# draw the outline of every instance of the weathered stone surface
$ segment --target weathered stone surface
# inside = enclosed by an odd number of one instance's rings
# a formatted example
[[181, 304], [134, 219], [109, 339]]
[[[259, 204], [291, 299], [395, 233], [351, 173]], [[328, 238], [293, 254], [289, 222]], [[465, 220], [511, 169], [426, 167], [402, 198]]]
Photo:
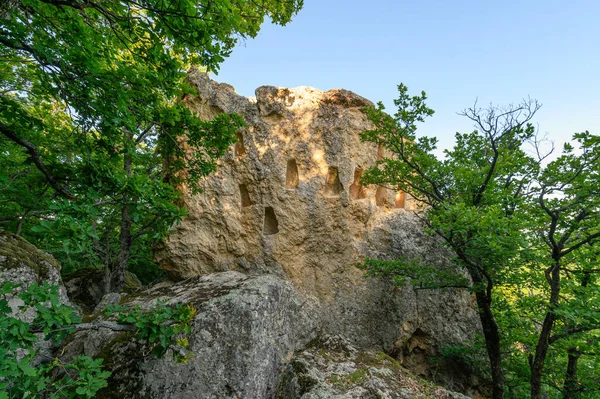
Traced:
[[[282, 272], [298, 286], [325, 299], [336, 295], [331, 285], [334, 279], [355, 281], [362, 274], [352, 266], [364, 254], [362, 250], [366, 237], [378, 220], [390, 213], [402, 213], [406, 210], [394, 207], [395, 193], [373, 187], [361, 187], [358, 181], [363, 170], [374, 164], [378, 153], [378, 146], [360, 141], [358, 133], [371, 127], [362, 110], [370, 101], [346, 90], [333, 90], [325, 93], [309, 87], [286, 89], [267, 86], [256, 89], [256, 100], [237, 95], [231, 86], [213, 82], [204, 74], [192, 70], [189, 79], [200, 95], [184, 99], [189, 107], [201, 117], [210, 119], [220, 112], [236, 112], [244, 116], [249, 128], [240, 133], [241, 140], [221, 162], [217, 172], [206, 179], [203, 194], [186, 197], [185, 204], [190, 213], [187, 219], [177, 227], [165, 249], [156, 253], [161, 265], [173, 278], [180, 279], [207, 273], [232, 269], [257, 272]], [[411, 209], [416, 205], [408, 198], [403, 207]], [[277, 233], [269, 230], [276, 219]], [[375, 202], [378, 191], [379, 205]]]
[[278, 399], [409, 399], [413, 398], [468, 399], [465, 395], [447, 390], [424, 380], [411, 373], [401, 366], [399, 362], [382, 352], [362, 351], [355, 348], [346, 340], [340, 337], [326, 336], [310, 343], [308, 348], [294, 356], [287, 366], [278, 388]]
[[[50, 255], [41, 251], [21, 237], [5, 231], [0, 230], [0, 286], [7, 282], [11, 282], [20, 285], [6, 298], [12, 311], [12, 316], [28, 323], [34, 322], [38, 311], [32, 307], [21, 309], [25, 304], [17, 295], [34, 283], [41, 284], [45, 282], [58, 286], [60, 303], [72, 306], [68, 298], [60, 276], [60, 263]], [[44, 334], [36, 334], [40, 340], [35, 346], [39, 351], [34, 360], [34, 365], [51, 358], [51, 342], [42, 340]]]
[[[41, 284], [45, 282], [59, 287], [59, 292], [61, 303], [71, 306], [61, 279], [60, 272], [60, 263], [50, 255], [41, 251], [21, 237], [5, 231], [0, 230], [0, 285], [6, 282], [10, 282], [22, 285], [15, 290], [15, 295], [34, 283]], [[19, 306], [23, 304], [20, 299], [13, 297], [9, 302], [14, 311]], [[31, 322], [35, 317], [35, 311], [28, 315], [24, 315], [24, 321]]]
[[129, 333], [117, 333], [105, 329], [78, 332], [65, 349], [70, 356], [80, 353], [104, 357], [106, 367], [113, 372], [107, 389], [100, 391], [98, 398], [192, 399], [229, 398], [262, 399], [273, 397], [284, 365], [296, 350], [300, 349], [317, 334], [318, 328], [316, 321], [314, 303], [297, 292], [293, 285], [274, 276], [251, 277], [235, 272], [213, 274], [170, 285], [166, 284], [158, 285], [124, 299], [125, 304], [148, 307], [157, 299], [165, 299], [168, 304], [185, 303], [194, 305], [198, 310], [189, 339], [191, 352], [195, 356], [186, 364], [177, 364], [167, 356], [161, 360], [145, 354], [144, 347], [135, 341]]
[[439, 290], [417, 291], [410, 287], [394, 289], [388, 281], [366, 280], [356, 264], [366, 256], [391, 259], [400, 256], [420, 259], [427, 264], [450, 268], [449, 256], [437, 240], [425, 234], [417, 216], [418, 205], [406, 195], [373, 186], [362, 186], [359, 182], [362, 171], [373, 165], [387, 151], [373, 144], [360, 142], [359, 133], [371, 127], [362, 109], [371, 102], [346, 90], [321, 91], [307, 87], [290, 89], [267, 86], [256, 89], [256, 98], [247, 98], [237, 95], [231, 86], [213, 82], [204, 74], [192, 69], [188, 78], [199, 94], [185, 98], [186, 104], [202, 118], [210, 119], [220, 112], [235, 112], [244, 115], [248, 128], [240, 132], [240, 141], [220, 163], [218, 171], [205, 179], [203, 195], [185, 196], [185, 205], [189, 211], [187, 218], [173, 230], [169, 240], [156, 254], [157, 260], [173, 279], [181, 279], [227, 270], [235, 270], [250, 274], [274, 274], [289, 280], [302, 292], [318, 301], [320, 308], [319, 316], [324, 332], [344, 336], [360, 347], [378, 348], [394, 354], [413, 369], [425, 375], [431, 375], [425, 358], [443, 345], [470, 342], [479, 325], [470, 295], [463, 290]]

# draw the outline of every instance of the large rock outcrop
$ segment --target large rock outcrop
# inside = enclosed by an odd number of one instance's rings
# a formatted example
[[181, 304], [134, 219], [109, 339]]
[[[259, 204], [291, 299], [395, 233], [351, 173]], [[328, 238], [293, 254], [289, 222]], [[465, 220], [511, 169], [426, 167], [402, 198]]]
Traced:
[[[168, 242], [156, 253], [157, 260], [176, 283], [160, 284], [123, 299], [124, 304], [146, 307], [159, 297], [171, 303], [190, 303], [198, 309], [189, 341], [194, 358], [187, 365], [176, 365], [169, 358], [157, 359], [147, 355], [143, 345], [126, 334], [103, 329], [78, 332], [65, 349], [65, 353], [101, 356], [113, 374], [99, 398], [243, 398], [247, 399], [296, 398], [371, 398], [379, 388], [384, 397], [411, 397], [408, 375], [400, 366], [408, 366], [418, 374], [431, 377], [434, 371], [438, 381], [465, 393], [472, 388], [468, 378], [456, 378], [455, 369], [446, 380], [442, 369], [433, 369], [428, 360], [442, 345], [469, 343], [479, 327], [472, 299], [466, 291], [453, 289], [418, 291], [409, 285], [395, 289], [388, 280], [365, 279], [355, 264], [365, 257], [390, 258], [404, 256], [442, 267], [452, 267], [449, 257], [438, 241], [425, 234], [419, 219], [412, 213], [419, 208], [408, 196], [381, 188], [360, 185], [361, 172], [373, 164], [384, 150], [360, 141], [358, 133], [370, 127], [362, 108], [371, 102], [346, 90], [321, 91], [305, 87], [294, 89], [260, 87], [255, 100], [239, 96], [230, 85], [213, 83], [206, 75], [192, 69], [188, 79], [199, 93], [184, 100], [201, 118], [211, 118], [221, 112], [237, 112], [245, 117], [248, 128], [238, 134], [240, 140], [220, 163], [218, 171], [205, 179], [203, 195], [185, 195], [184, 202], [190, 214], [173, 230]], [[355, 358], [332, 357], [331, 367], [320, 369], [318, 363], [305, 365], [320, 386], [309, 392], [295, 386], [302, 377], [292, 366], [315, 356], [308, 342], [327, 335], [340, 336], [371, 359], [380, 350], [383, 363], [370, 368], [365, 384], [346, 390], [346, 385], [329, 384], [334, 376], [363, 375], [365, 365]], [[354, 362], [347, 374], [338, 372], [350, 362]], [[390, 375], [386, 367], [388, 360], [394, 368]], [[443, 398], [452, 393], [440, 389]], [[416, 398], [422, 387], [415, 387]]]
[[147, 349], [128, 332], [117, 332], [104, 328], [78, 332], [62, 351], [68, 356], [84, 353], [90, 356], [104, 358], [104, 365], [112, 372], [108, 387], [99, 392], [97, 398], [160, 399], [227, 399], [231, 398], [262, 399], [274, 397], [282, 369], [295, 351], [301, 349], [318, 331], [315, 303], [298, 293], [292, 284], [277, 277], [268, 275], [251, 277], [235, 272], [223, 272], [195, 278], [175, 284], [160, 284], [126, 298], [122, 303], [132, 306], [138, 305], [146, 309], [160, 299], [168, 305], [182, 303], [194, 306], [198, 311], [188, 337], [193, 358], [186, 364], [177, 364], [168, 356], [159, 359], [149, 355]]
[[365, 280], [356, 265], [363, 257], [392, 258], [404, 256], [442, 267], [451, 267], [448, 255], [438, 241], [426, 235], [414, 211], [419, 207], [409, 196], [380, 187], [360, 185], [361, 172], [372, 166], [387, 150], [370, 143], [360, 142], [359, 133], [371, 127], [363, 109], [372, 103], [348, 90], [321, 91], [307, 87], [290, 89], [267, 86], [256, 89], [256, 99], [239, 96], [231, 86], [211, 81], [206, 74], [191, 69], [188, 80], [199, 94], [185, 98], [186, 104], [202, 118], [209, 119], [222, 112], [242, 114], [249, 126], [238, 134], [239, 141], [219, 164], [218, 171], [205, 179], [203, 194], [186, 196], [184, 201], [190, 215], [173, 230], [169, 240], [156, 254], [161, 266], [176, 280], [227, 270], [235, 270], [248, 274], [274, 274], [292, 282], [297, 289], [320, 303], [323, 332], [345, 336], [359, 346], [376, 347], [402, 355], [407, 362], [420, 363], [424, 355], [413, 356], [414, 352], [429, 353], [442, 344], [468, 342], [479, 326], [469, 293], [459, 290], [417, 291], [410, 287], [394, 290], [387, 281]]

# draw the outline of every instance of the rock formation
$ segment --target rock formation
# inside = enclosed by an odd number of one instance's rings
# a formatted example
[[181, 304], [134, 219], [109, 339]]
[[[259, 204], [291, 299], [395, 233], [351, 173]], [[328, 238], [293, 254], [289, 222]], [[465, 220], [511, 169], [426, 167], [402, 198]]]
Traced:
[[364, 257], [389, 258], [404, 256], [442, 267], [452, 267], [447, 253], [437, 240], [425, 234], [415, 213], [419, 205], [407, 195], [376, 186], [364, 186], [359, 182], [363, 171], [375, 164], [377, 159], [387, 155], [384, 147], [360, 141], [359, 133], [371, 127], [363, 109], [372, 102], [346, 90], [321, 91], [307, 86], [291, 89], [266, 86], [256, 89], [256, 99], [239, 96], [231, 86], [211, 81], [207, 75], [192, 68], [188, 80], [198, 93], [183, 100], [200, 118], [209, 119], [222, 112], [242, 114], [248, 127], [238, 133], [238, 141], [219, 163], [217, 172], [205, 179], [203, 194], [185, 196], [184, 202], [189, 214], [183, 222], [174, 228], [168, 242], [156, 254], [157, 260], [173, 279], [178, 280], [232, 269], [248, 275], [271, 274], [290, 281], [299, 292], [317, 302], [320, 310], [313, 316], [322, 333], [344, 336], [359, 347], [379, 348], [393, 354], [424, 375], [430, 375], [427, 357], [436, 353], [440, 345], [470, 342], [479, 325], [470, 295], [463, 290], [418, 291], [409, 286], [395, 290], [387, 281], [367, 280], [356, 266]]
[[315, 335], [317, 326], [313, 315], [315, 305], [298, 294], [292, 284], [273, 276], [250, 277], [236, 272], [224, 272], [190, 279], [176, 284], [164, 283], [129, 297], [122, 302], [127, 305], [148, 308], [158, 299], [165, 300], [167, 304], [182, 303], [192, 305], [198, 310], [189, 339], [192, 358], [187, 364], [177, 364], [168, 356], [159, 359], [147, 355], [147, 350], [127, 332], [116, 332], [105, 329], [78, 332], [63, 350], [67, 356], [81, 353], [105, 359], [105, 366], [113, 373], [108, 382], [110, 387], [99, 392], [98, 398], [158, 399], [235, 398], [260, 399], [273, 397], [284, 364]]
[[278, 399], [350, 399], [375, 398], [398, 399], [427, 398], [454, 399], [470, 399], [465, 395], [447, 390], [424, 381], [407, 370], [395, 359], [384, 353], [357, 349], [341, 337], [324, 336], [311, 342], [307, 349], [296, 354], [287, 365], [278, 388]]
[[[321, 91], [305, 87], [293, 89], [259, 87], [256, 99], [238, 96], [231, 86], [216, 83], [197, 70], [191, 70], [189, 80], [199, 93], [184, 100], [201, 118], [211, 118], [221, 112], [238, 112], [248, 123], [215, 174], [206, 178], [202, 195], [185, 195], [184, 203], [190, 214], [174, 229], [168, 241], [155, 255], [174, 282], [165, 282], [124, 297], [120, 303], [131, 306], [150, 307], [156, 299], [193, 305], [198, 311], [189, 337], [190, 351], [195, 355], [188, 364], [175, 364], [169, 358], [155, 359], [130, 332], [117, 332], [105, 329], [78, 331], [61, 352], [67, 357], [83, 353], [104, 358], [106, 367], [112, 372], [108, 388], [100, 391], [98, 398], [233, 398], [256, 399], [418, 397], [423, 393], [439, 398], [458, 398], [462, 396], [433, 386], [429, 392], [415, 374], [432, 378], [453, 390], [471, 392], [476, 382], [454, 370], [437, 369], [429, 361], [443, 345], [470, 343], [479, 326], [470, 295], [462, 289], [416, 290], [409, 285], [395, 289], [388, 280], [366, 279], [356, 264], [366, 257], [389, 258], [404, 256], [444, 268], [453, 267], [439, 241], [425, 234], [419, 219], [413, 212], [419, 208], [410, 197], [380, 187], [364, 186], [359, 182], [362, 172], [385, 154], [382, 147], [360, 142], [358, 133], [370, 127], [363, 110], [370, 102], [346, 90]], [[314, 346], [326, 336], [340, 337], [341, 347]], [[400, 367], [408, 366], [415, 375]]]
[[[41, 285], [45, 282], [58, 286], [59, 299], [61, 304], [72, 306], [67, 296], [67, 292], [62, 283], [60, 272], [60, 264], [55, 258], [48, 254], [43, 252], [21, 237], [0, 229], [0, 286], [7, 282], [18, 284], [12, 294], [5, 298], [12, 311], [11, 316], [31, 324], [36, 318], [38, 312], [34, 307], [26, 306], [24, 301], [17, 295], [34, 283]], [[34, 347], [39, 351], [34, 360], [35, 365], [45, 359], [52, 358], [52, 342], [43, 340], [43, 334], [36, 334], [40, 340]]]
[[[8, 301], [14, 311], [22, 302], [16, 295], [33, 283], [41, 284], [45, 282], [59, 287], [59, 294], [61, 303], [72, 306], [67, 296], [67, 292], [62, 283], [60, 272], [60, 264], [55, 258], [48, 254], [43, 252], [24, 239], [6, 231], [0, 230], [0, 285], [6, 282], [11, 282], [16, 284], [20, 284], [13, 299]], [[25, 319], [29, 321], [35, 319], [35, 314], [31, 314]]]

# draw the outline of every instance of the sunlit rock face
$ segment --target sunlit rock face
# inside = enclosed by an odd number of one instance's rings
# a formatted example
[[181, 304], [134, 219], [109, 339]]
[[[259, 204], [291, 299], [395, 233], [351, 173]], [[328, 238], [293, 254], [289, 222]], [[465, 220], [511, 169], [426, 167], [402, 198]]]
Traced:
[[199, 93], [183, 100], [200, 118], [209, 119], [222, 112], [242, 114], [248, 127], [239, 133], [239, 141], [220, 162], [217, 173], [205, 178], [203, 194], [185, 195], [184, 203], [190, 214], [173, 231], [167, 243], [155, 254], [161, 266], [176, 280], [221, 271], [233, 270], [247, 274], [274, 274], [292, 282], [297, 289], [320, 303], [320, 311], [314, 315], [322, 332], [342, 335], [358, 346], [382, 348], [426, 374], [431, 372], [422, 361], [444, 344], [469, 342], [479, 327], [470, 296], [462, 290], [415, 290], [410, 286], [394, 289], [388, 281], [366, 279], [356, 266], [365, 256], [391, 259], [401, 256], [420, 259], [430, 265], [449, 266], [449, 257], [438, 241], [425, 234], [419, 219], [413, 212], [419, 207], [409, 196], [376, 186], [362, 186], [359, 181], [363, 171], [375, 164], [378, 157], [386, 156], [384, 148], [372, 143], [361, 143], [359, 133], [372, 127], [363, 110], [372, 102], [342, 88], [325, 92], [309, 87], [290, 89], [266, 86], [256, 89], [256, 99], [239, 96], [231, 86], [211, 81], [205, 74], [192, 69], [188, 80]]
[[373, 186], [364, 187], [358, 183], [363, 170], [373, 165], [382, 151], [374, 144], [361, 142], [358, 133], [371, 127], [362, 109], [372, 102], [346, 90], [321, 91], [308, 87], [289, 89], [266, 86], [256, 89], [256, 99], [239, 96], [231, 86], [210, 81], [206, 75], [193, 71], [188, 79], [199, 91], [198, 97], [187, 97], [185, 101], [200, 117], [208, 119], [221, 112], [235, 112], [244, 116], [249, 127], [238, 135], [239, 141], [219, 164], [218, 172], [206, 179], [203, 194], [184, 198], [190, 215], [177, 229], [166, 248], [158, 254], [161, 265], [174, 279], [182, 279], [202, 274], [233, 269], [251, 272], [282, 272], [297, 285], [323, 298], [332, 297], [331, 278], [356, 280], [362, 273], [352, 266], [367, 252], [372, 231], [390, 216], [404, 216], [414, 206], [411, 200], [390, 190]]

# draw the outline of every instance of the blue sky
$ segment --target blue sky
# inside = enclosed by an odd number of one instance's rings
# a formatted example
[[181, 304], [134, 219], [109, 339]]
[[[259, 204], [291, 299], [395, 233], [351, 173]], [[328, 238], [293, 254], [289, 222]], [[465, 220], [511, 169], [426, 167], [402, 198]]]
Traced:
[[600, 2], [584, 0], [461, 1], [305, 0], [305, 6], [291, 23], [284, 27], [265, 24], [258, 37], [241, 43], [222, 65], [216, 80], [232, 84], [240, 94], [253, 97], [255, 88], [262, 85], [289, 87], [306, 85], [321, 89], [342, 88], [351, 90], [375, 102], [382, 101], [391, 112], [398, 82], [404, 82], [412, 94], [425, 90], [429, 98], [428, 103], [437, 113], [420, 128], [421, 133], [439, 137], [441, 147], [451, 146], [454, 131], [472, 131], [472, 124], [455, 113], [473, 104], [476, 98], [482, 105], [517, 103], [528, 95], [544, 104], [535, 119], [541, 133], [546, 133], [559, 144], [569, 139], [572, 133], [585, 130], [600, 134], [600, 23]]

